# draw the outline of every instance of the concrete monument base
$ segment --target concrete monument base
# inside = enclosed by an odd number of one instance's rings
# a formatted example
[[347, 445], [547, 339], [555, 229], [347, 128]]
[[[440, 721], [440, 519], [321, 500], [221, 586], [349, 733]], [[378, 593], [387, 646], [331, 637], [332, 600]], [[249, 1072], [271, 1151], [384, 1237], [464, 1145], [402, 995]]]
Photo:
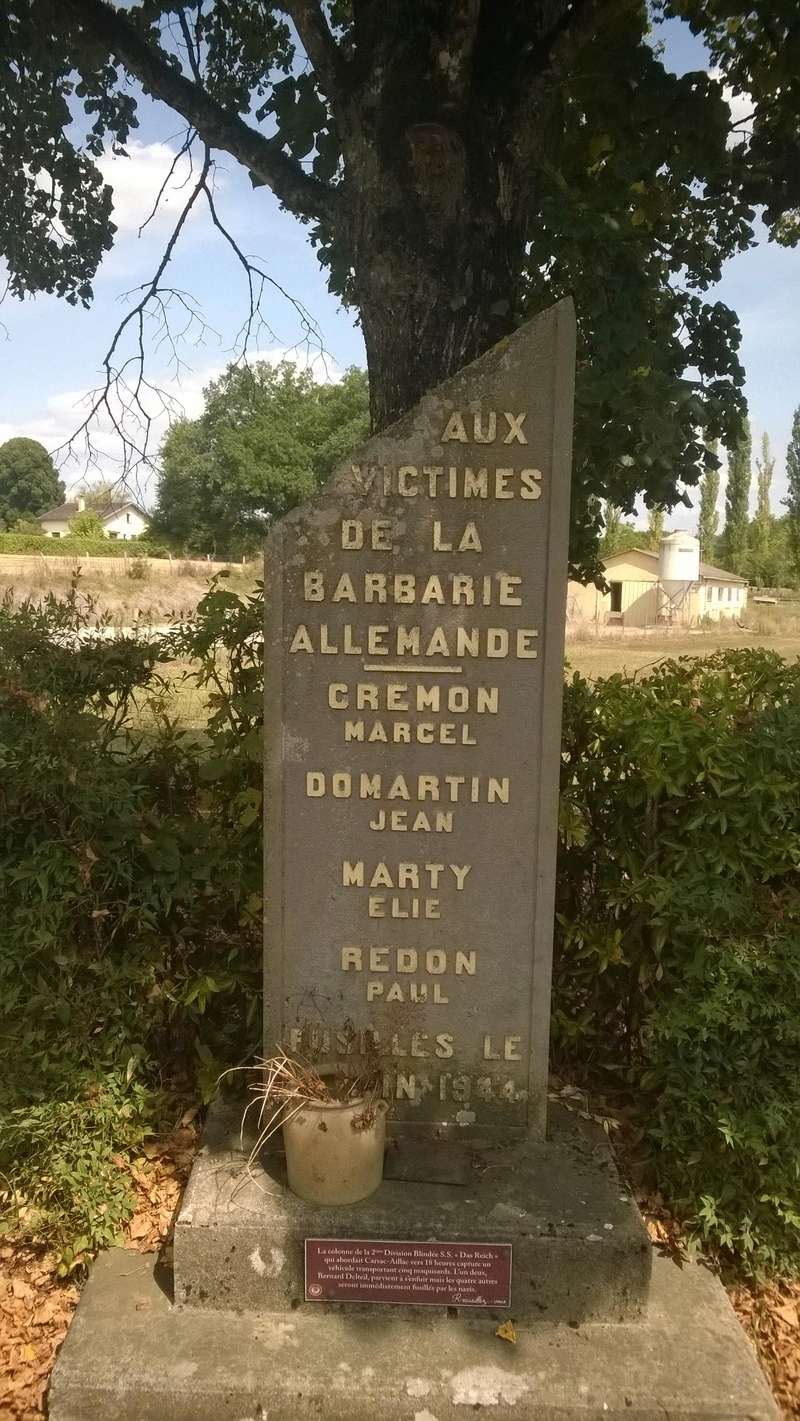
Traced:
[[[389, 1152], [385, 1184], [372, 1198], [350, 1208], [311, 1208], [288, 1194], [277, 1157], [249, 1173], [238, 1135], [240, 1105], [216, 1106], [176, 1224], [173, 1273], [152, 1259], [115, 1249], [95, 1265], [52, 1377], [49, 1421], [341, 1421], [454, 1421], [484, 1407], [492, 1418], [659, 1418], [734, 1418], [775, 1421], [777, 1409], [721, 1286], [707, 1270], [654, 1257], [640, 1215], [617, 1176], [605, 1138], [562, 1112], [553, 1112], [550, 1140], [505, 1147], [399, 1139]], [[303, 1239], [323, 1237], [511, 1242], [514, 1250], [512, 1304], [509, 1310], [305, 1303], [303, 1281]], [[512, 1317], [518, 1330], [516, 1344], [496, 1337], [497, 1324]]]
[[293, 1312], [247, 1313], [173, 1306], [156, 1280], [152, 1259], [115, 1249], [101, 1258], [95, 1266], [55, 1369], [49, 1398], [49, 1421], [254, 1421], [458, 1421], [479, 1411], [496, 1421], [548, 1421], [572, 1417], [595, 1421], [704, 1418], [776, 1421], [776, 1407], [721, 1286], [705, 1269], [655, 1258], [647, 1320], [634, 1323], [569, 1326], [542, 1323], [520, 1328], [516, 1345], [495, 1337], [496, 1322], [485, 1317], [399, 1318], [391, 1308], [368, 1316], [298, 1309]]
[[[241, 1101], [214, 1105], [175, 1227], [175, 1301], [191, 1307], [290, 1310], [304, 1302], [304, 1240], [309, 1237], [510, 1243], [513, 1249], [511, 1314], [519, 1322], [633, 1321], [643, 1314], [648, 1294], [652, 1249], [636, 1204], [620, 1182], [604, 1134], [561, 1109], [551, 1110], [548, 1138], [507, 1145], [424, 1138], [407, 1132], [389, 1143], [384, 1182], [375, 1194], [352, 1206], [307, 1205], [288, 1190], [280, 1150], [247, 1170], [251, 1138], [240, 1141]], [[422, 1315], [448, 1311], [426, 1306]], [[419, 1314], [420, 1308], [403, 1308], [405, 1315]]]

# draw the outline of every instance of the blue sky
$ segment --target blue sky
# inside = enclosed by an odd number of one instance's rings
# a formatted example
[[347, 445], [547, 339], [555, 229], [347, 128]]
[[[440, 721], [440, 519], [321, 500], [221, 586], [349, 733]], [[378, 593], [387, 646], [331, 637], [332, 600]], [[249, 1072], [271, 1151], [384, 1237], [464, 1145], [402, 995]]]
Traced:
[[[184, 194], [177, 190], [140, 237], [137, 229], [147, 214], [181, 138], [175, 116], [163, 106], [142, 99], [139, 128], [127, 159], [109, 159], [104, 173], [114, 188], [118, 240], [95, 280], [95, 302], [87, 312], [45, 296], [21, 304], [7, 301], [0, 311], [7, 339], [0, 340], [0, 441], [21, 433], [36, 437], [53, 450], [80, 424], [86, 392], [99, 384], [102, 359], [113, 331], [127, 308], [123, 294], [151, 276]], [[257, 255], [275, 280], [305, 305], [317, 324], [326, 358], [305, 344], [298, 314], [276, 291], [266, 296], [265, 309], [272, 330], [258, 333], [258, 349], [275, 357], [290, 350], [300, 359], [313, 358], [320, 374], [364, 361], [363, 341], [352, 318], [327, 291], [324, 275], [300, 225], [280, 208], [267, 189], [252, 190], [249, 180], [233, 160], [220, 155], [215, 174], [219, 208], [236, 240], [249, 255]], [[740, 316], [754, 446], [767, 429], [777, 457], [773, 501], [776, 513], [784, 490], [784, 457], [794, 409], [800, 400], [800, 250], [786, 250], [765, 242], [730, 261], [712, 297], [731, 305]], [[246, 303], [243, 273], [199, 204], [186, 225], [169, 271], [171, 284], [194, 295], [208, 327], [203, 333], [195, 323], [181, 347], [182, 366], [177, 368], [154, 338], [148, 357], [148, 375], [191, 415], [200, 412], [203, 386], [231, 360]], [[666, 43], [666, 62], [678, 72], [707, 65], [706, 53], [682, 22], [672, 20], [658, 31]], [[100, 472], [115, 476], [118, 445], [105, 419], [93, 437]], [[88, 468], [85, 449], [77, 444], [72, 459], [62, 467], [68, 486], [99, 472]], [[696, 515], [678, 507], [668, 521], [676, 527], [693, 527]], [[152, 441], [156, 447], [166, 425], [166, 415], [154, 410]], [[141, 472], [137, 489], [146, 497], [153, 476]]]

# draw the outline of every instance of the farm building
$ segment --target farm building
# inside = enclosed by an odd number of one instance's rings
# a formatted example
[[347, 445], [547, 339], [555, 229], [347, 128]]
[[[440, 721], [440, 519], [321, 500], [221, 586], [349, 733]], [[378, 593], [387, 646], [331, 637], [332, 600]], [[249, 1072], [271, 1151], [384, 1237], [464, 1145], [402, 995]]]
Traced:
[[690, 534], [675, 532], [663, 538], [658, 552], [635, 548], [609, 556], [603, 564], [609, 591], [604, 593], [593, 587], [570, 582], [568, 587], [567, 614], [568, 630], [574, 632], [583, 625], [606, 629], [696, 625], [705, 619], [716, 621], [739, 618], [748, 605], [746, 579], [700, 560], [698, 540]]
[[[104, 509], [93, 509], [103, 526], [103, 535], [111, 539], [127, 540], [141, 536], [146, 531], [148, 524], [147, 515], [135, 502], [128, 500], [110, 504]], [[38, 521], [48, 537], [56, 538], [69, 536], [71, 519], [87, 510], [86, 500], [79, 495], [75, 500], [67, 502], [40, 515]]]

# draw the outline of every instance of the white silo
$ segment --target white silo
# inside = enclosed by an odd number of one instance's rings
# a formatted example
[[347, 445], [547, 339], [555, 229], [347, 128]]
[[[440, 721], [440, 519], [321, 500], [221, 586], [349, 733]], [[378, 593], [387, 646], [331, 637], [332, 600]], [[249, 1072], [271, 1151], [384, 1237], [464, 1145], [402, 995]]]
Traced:
[[678, 531], [665, 535], [661, 541], [659, 553], [659, 578], [664, 583], [695, 583], [699, 581], [700, 547], [699, 540], [691, 534]]
[[700, 584], [700, 547], [698, 539], [689, 533], [677, 531], [665, 535], [661, 541], [659, 552], [659, 620], [666, 624], [685, 623], [693, 620], [695, 599], [691, 594]]

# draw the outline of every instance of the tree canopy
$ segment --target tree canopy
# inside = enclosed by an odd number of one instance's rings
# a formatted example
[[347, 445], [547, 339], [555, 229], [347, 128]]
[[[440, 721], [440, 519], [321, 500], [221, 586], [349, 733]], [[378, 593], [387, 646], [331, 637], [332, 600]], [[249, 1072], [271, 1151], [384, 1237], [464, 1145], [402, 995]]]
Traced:
[[747, 422], [742, 435], [729, 450], [728, 472], [725, 496], [726, 519], [724, 533], [724, 548], [728, 567], [733, 571], [740, 574], [744, 573], [748, 544], [749, 516], [749, 503], [751, 480], [752, 443], [749, 422]]
[[[720, 468], [717, 460], [717, 467], [708, 467], [703, 476], [700, 489], [697, 535], [700, 545], [700, 553], [702, 560], [714, 561], [719, 519], [717, 509], [720, 487]], [[714, 443], [709, 452], [716, 456], [718, 446]]]
[[85, 509], [103, 513], [120, 500], [119, 488], [112, 482], [105, 479], [91, 481], [85, 481], [74, 491], [84, 499]]
[[800, 405], [794, 411], [791, 435], [786, 454], [787, 494], [784, 504], [787, 508], [788, 530], [788, 538], [795, 577], [800, 581]]
[[97, 512], [92, 507], [88, 507], [79, 512], [69, 522], [69, 532], [74, 536], [87, 540], [103, 538], [104, 534], [104, 526]]
[[270, 521], [310, 495], [368, 432], [368, 393], [365, 373], [354, 368], [338, 383], [316, 383], [312, 375], [285, 361], [276, 367], [261, 361], [246, 367], [232, 366], [205, 390], [205, 412], [196, 420], [183, 420], [172, 426], [163, 444], [156, 506], [150, 531], [189, 550], [241, 553], [261, 541]]
[[602, 517], [604, 530], [599, 549], [601, 557], [609, 557], [616, 553], [627, 551], [636, 547], [643, 548], [647, 543], [647, 533], [624, 519], [622, 510], [607, 502], [602, 507]]
[[49, 453], [38, 441], [24, 437], [15, 437], [0, 445], [0, 527], [11, 528], [21, 519], [34, 516], [62, 501], [64, 497], [64, 485], [58, 476]]
[[[656, 0], [656, 18], [681, 18], [707, 45], [711, 66], [676, 76], [652, 41], [647, 0], [434, 0], [422, 7], [392, 0], [147, 0], [127, 6], [100, 0], [1, 0], [7, 61], [0, 76], [0, 156], [7, 178], [0, 201], [0, 239], [13, 295], [52, 290], [72, 302], [90, 302], [95, 272], [114, 239], [110, 194], [97, 163], [106, 145], [122, 152], [137, 121], [132, 78], [182, 120], [199, 160], [186, 203], [204, 202], [224, 232], [209, 176], [216, 152], [231, 155], [305, 225], [335, 292], [358, 312], [367, 348], [373, 428], [380, 428], [531, 313], [571, 292], [580, 318], [572, 553], [577, 566], [591, 570], [603, 497], [630, 513], [638, 493], [667, 508], [703, 475], [707, 440], [736, 441], [744, 411], [735, 313], [706, 295], [726, 258], [752, 244], [757, 209], [772, 239], [789, 244], [800, 238], [800, 41], [795, 0]], [[128, 318], [136, 340], [140, 307], [156, 301], [183, 214], [153, 280]], [[733, 123], [725, 88], [751, 108], [748, 118]], [[122, 330], [109, 359], [110, 379], [124, 367]], [[248, 261], [228, 237], [236, 261]]]

